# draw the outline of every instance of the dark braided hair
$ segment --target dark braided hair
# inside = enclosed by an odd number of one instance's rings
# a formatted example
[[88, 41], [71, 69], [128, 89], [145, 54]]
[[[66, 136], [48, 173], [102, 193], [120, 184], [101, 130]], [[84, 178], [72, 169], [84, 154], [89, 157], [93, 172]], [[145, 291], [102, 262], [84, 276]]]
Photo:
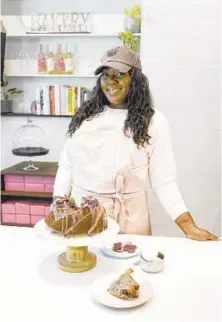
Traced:
[[[130, 130], [134, 141], [138, 147], [149, 143], [150, 138], [151, 138], [148, 134], [148, 130], [154, 111], [152, 103], [151, 93], [150, 93], [148, 80], [146, 76], [139, 70], [133, 68], [130, 70], [131, 78], [131, 82], [128, 94], [125, 101], [126, 107], [128, 111], [123, 130], [126, 135], [127, 131]], [[96, 85], [93, 90], [91, 99], [83, 103], [71, 120], [67, 133], [68, 137], [72, 137], [73, 133], [80, 127], [84, 120], [92, 118], [99, 115], [104, 110], [105, 106], [110, 104], [103, 92], [100, 85], [100, 76], [97, 81]]]

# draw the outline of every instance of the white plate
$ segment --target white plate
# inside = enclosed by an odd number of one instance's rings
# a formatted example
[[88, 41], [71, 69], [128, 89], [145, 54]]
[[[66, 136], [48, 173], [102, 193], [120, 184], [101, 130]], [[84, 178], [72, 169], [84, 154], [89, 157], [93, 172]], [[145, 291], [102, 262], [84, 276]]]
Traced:
[[146, 303], [146, 302], [151, 300], [153, 296], [152, 286], [148, 280], [145, 280], [141, 278], [138, 278], [135, 273], [135, 279], [140, 285], [140, 293], [139, 297], [132, 300], [125, 300], [117, 298], [108, 293], [107, 290], [110, 287], [111, 283], [117, 279], [121, 273], [119, 274], [114, 273], [103, 276], [94, 282], [91, 287], [91, 294], [93, 299], [103, 305], [113, 308], [117, 308], [121, 309], [130, 308], [136, 307]]
[[108, 228], [102, 232], [94, 235], [92, 236], [75, 236], [65, 237], [60, 233], [55, 232], [50, 228], [47, 226], [44, 219], [41, 220], [35, 224], [34, 228], [38, 237], [45, 239], [49, 239], [52, 241], [59, 242], [62, 246], [62, 244], [68, 246], [89, 246], [100, 247], [105, 244], [108, 240], [115, 239], [119, 231], [119, 226], [116, 221], [110, 218], [108, 218]]
[[[134, 253], [129, 253], [125, 251], [123, 252], [117, 252], [112, 250], [113, 244], [114, 243], [110, 243], [105, 245], [101, 247], [102, 252], [109, 256], [122, 259], [125, 259], [137, 256], [141, 254], [141, 250], [139, 246], [134, 243], [133, 244], [137, 246], [137, 247]], [[126, 243], [128, 241], [122, 241], [122, 243]], [[117, 242], [121, 242], [121, 239], [120, 241]]]

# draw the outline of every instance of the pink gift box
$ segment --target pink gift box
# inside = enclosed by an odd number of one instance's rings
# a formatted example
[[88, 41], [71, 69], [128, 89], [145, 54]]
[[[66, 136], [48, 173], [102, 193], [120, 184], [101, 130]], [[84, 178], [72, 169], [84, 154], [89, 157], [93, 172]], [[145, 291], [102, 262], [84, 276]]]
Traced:
[[19, 224], [30, 224], [30, 215], [21, 214], [17, 214], [19, 215], [16, 215], [16, 223]]
[[41, 183], [44, 184], [44, 177], [42, 176], [24, 176], [25, 183], [35, 183], [33, 184], [37, 183]]
[[45, 216], [46, 208], [49, 209], [50, 205], [50, 203], [49, 202], [45, 202], [35, 201], [37, 202], [32, 202], [30, 205], [30, 214], [35, 216], [38, 215]]
[[21, 183], [22, 182], [23, 184], [24, 180], [24, 176], [20, 175], [4, 175], [4, 181], [7, 182], [19, 182]]
[[54, 185], [52, 184], [45, 184], [45, 192], [53, 192], [53, 189]]
[[43, 203], [32, 203], [30, 206], [30, 214], [33, 215], [39, 215], [44, 216], [45, 210], [45, 204]]
[[49, 214], [50, 210], [50, 206], [46, 206], [45, 209], [45, 216], [47, 216]]
[[29, 215], [30, 213], [30, 203], [27, 201], [17, 201], [19, 202], [15, 202], [15, 204], [16, 214]]
[[18, 182], [5, 182], [5, 191], [24, 191], [25, 187], [24, 183]]
[[44, 184], [42, 183], [25, 183], [25, 191], [30, 192], [44, 192]]
[[2, 223], [16, 223], [16, 216], [17, 215], [13, 214], [2, 213]]
[[14, 202], [8, 200], [8, 201], [3, 202], [1, 205], [2, 214], [3, 213], [10, 214], [14, 214], [16, 213], [15, 204]]
[[44, 216], [40, 216], [39, 214], [39, 216], [35, 215], [36, 216], [31, 216], [31, 224], [34, 225], [39, 221], [43, 219], [44, 218], [46, 218]]
[[44, 177], [44, 183], [47, 184], [54, 184], [55, 180], [55, 177]]

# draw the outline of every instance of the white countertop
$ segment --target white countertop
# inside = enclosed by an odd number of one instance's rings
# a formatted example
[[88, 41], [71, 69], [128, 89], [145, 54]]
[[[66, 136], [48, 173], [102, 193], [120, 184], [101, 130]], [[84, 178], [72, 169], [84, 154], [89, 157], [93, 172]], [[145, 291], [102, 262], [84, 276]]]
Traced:
[[135, 309], [125, 310], [116, 310], [105, 307], [92, 301], [90, 294], [90, 284], [97, 278], [105, 274], [118, 271], [126, 268], [138, 259], [122, 260], [105, 257], [98, 249], [92, 249], [98, 256], [97, 266], [93, 270], [77, 274], [66, 273], [60, 270], [57, 265], [57, 257], [64, 249], [48, 241], [43, 241], [37, 238], [33, 229], [16, 227], [0, 226], [0, 322], [42, 322], [85, 321], [100, 320], [104, 322], [114, 321], [129, 322], [133, 321], [138, 322], [222, 322], [222, 303], [221, 299], [222, 279], [222, 241], [214, 242], [199, 242], [181, 238], [148, 237], [140, 236], [128, 236], [130, 240], [150, 248], [159, 248], [165, 255], [165, 267], [163, 272], [156, 274], [143, 273], [152, 284], [154, 296], [152, 302]]

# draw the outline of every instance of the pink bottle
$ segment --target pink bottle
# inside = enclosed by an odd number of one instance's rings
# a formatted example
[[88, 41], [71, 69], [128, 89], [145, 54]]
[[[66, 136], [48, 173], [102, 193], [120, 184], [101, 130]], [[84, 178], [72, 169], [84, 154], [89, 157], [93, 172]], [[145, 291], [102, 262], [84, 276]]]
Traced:
[[45, 55], [43, 51], [43, 46], [41, 43], [39, 46], [39, 52], [37, 57], [37, 61], [38, 73], [46, 73], [46, 66]]

